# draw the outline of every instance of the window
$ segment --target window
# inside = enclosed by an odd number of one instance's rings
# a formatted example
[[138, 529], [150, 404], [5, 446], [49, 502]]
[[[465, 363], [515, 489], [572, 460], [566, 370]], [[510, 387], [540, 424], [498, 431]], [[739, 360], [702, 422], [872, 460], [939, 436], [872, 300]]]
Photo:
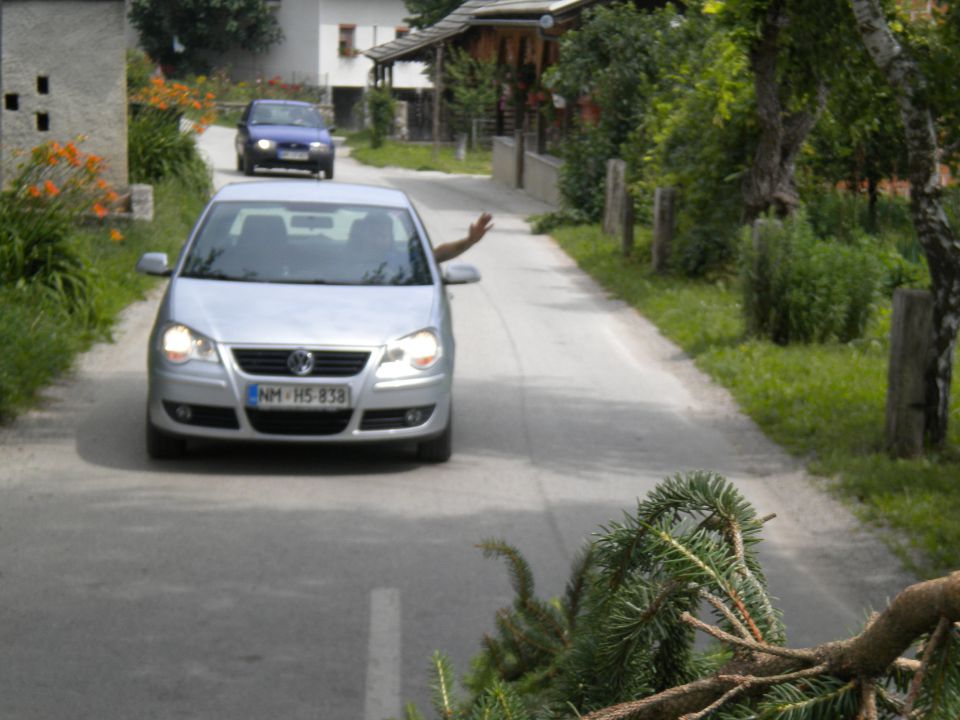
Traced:
[[408, 35], [410, 31], [408, 27], [404, 26], [400, 26], [395, 29], [396, 35], [396, 39], [399, 39]]
[[352, 24], [341, 24], [339, 27], [339, 55], [342, 57], [354, 57], [357, 53], [355, 46], [355, 30], [356, 26]]
[[38, 131], [45, 132], [49, 131], [50, 127], [50, 122], [48, 113], [42, 112], [37, 112], [36, 115], [36, 128]]
[[4, 95], [4, 106], [6, 110], [15, 111], [19, 109], [19, 98], [18, 94], [14, 93]]
[[48, 76], [41, 75], [37, 77], [37, 90], [38, 94], [44, 95], [49, 94], [49, 80]]

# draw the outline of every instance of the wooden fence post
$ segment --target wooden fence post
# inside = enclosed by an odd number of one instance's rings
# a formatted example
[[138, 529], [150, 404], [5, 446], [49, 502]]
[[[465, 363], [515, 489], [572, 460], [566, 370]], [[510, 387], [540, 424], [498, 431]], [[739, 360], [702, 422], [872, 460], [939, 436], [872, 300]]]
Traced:
[[930, 351], [933, 317], [933, 299], [929, 291], [897, 289], [894, 294], [891, 327], [886, 418], [886, 439], [888, 451], [897, 458], [917, 457], [922, 455], [925, 425], [925, 378]]
[[623, 219], [623, 206], [626, 182], [626, 161], [619, 159], [608, 159], [606, 169], [605, 204], [603, 227], [604, 232], [610, 235], [618, 235], [622, 227]]
[[523, 188], [524, 184], [523, 180], [524, 174], [525, 148], [525, 132], [521, 129], [516, 129], [514, 132], [515, 143], [514, 172], [515, 170], [514, 183], [514, 188]]
[[621, 249], [622, 253], [625, 257], [629, 257], [632, 253], [634, 245], [634, 209], [632, 199], [625, 185], [624, 185], [621, 198], [622, 208], [622, 217], [620, 238], [621, 240]]
[[652, 268], [654, 272], [661, 273], [667, 270], [670, 251], [674, 234], [676, 188], [657, 188], [655, 192], [652, 247]]

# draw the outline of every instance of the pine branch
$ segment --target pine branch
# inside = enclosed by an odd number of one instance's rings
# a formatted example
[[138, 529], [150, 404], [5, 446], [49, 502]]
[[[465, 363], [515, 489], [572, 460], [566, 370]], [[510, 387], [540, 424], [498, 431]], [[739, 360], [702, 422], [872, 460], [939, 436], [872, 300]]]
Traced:
[[906, 699], [902, 715], [904, 719], [909, 719], [920, 692], [924, 676], [930, 664], [934, 653], [946, 636], [951, 624], [947, 616], [942, 616], [939, 621], [934, 631], [925, 645], [921, 662], [913, 678], [910, 690]]
[[857, 720], [878, 720], [877, 705], [877, 691], [876, 684], [871, 680], [865, 679], [860, 681], [861, 697], [861, 708]]
[[738, 633], [742, 639], [750, 641], [751, 637], [747, 629], [723, 602], [720, 598], [704, 590], [700, 590], [700, 596], [714, 606], [734, 628]]
[[695, 713], [683, 715], [678, 720], [700, 720], [739, 695], [747, 692], [756, 687], [780, 684], [823, 674], [828, 667], [826, 663], [790, 673], [764, 677], [733, 675], [721, 675], [717, 678], [722, 681], [735, 683], [735, 686], [725, 693], [717, 700], [702, 710]]
[[815, 653], [809, 650], [792, 649], [755, 642], [737, 637], [729, 634], [720, 629], [703, 622], [684, 611], [681, 615], [681, 619], [692, 626], [725, 642], [761, 653], [808, 662], [816, 661], [817, 657]]
[[449, 720], [455, 716], [454, 681], [452, 666], [447, 656], [437, 651], [433, 655], [431, 659], [431, 666], [435, 678], [432, 686], [433, 692], [433, 703], [438, 716], [444, 720]]

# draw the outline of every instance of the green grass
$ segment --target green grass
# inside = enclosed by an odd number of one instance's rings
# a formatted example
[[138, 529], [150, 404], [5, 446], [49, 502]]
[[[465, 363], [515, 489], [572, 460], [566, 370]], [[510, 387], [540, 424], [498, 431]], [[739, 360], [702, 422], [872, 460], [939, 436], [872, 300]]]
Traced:
[[[881, 305], [864, 338], [848, 344], [782, 346], [745, 337], [738, 288], [731, 279], [710, 282], [652, 275], [649, 270], [649, 236], [641, 233], [634, 256], [624, 261], [615, 242], [594, 225], [559, 228], [552, 233], [563, 248], [589, 273], [613, 294], [636, 307], [694, 359], [698, 366], [731, 391], [743, 410], [752, 417], [771, 439], [806, 460], [811, 471], [830, 480], [830, 485], [863, 519], [894, 531], [885, 534], [908, 566], [923, 576], [936, 576], [960, 567], [960, 454], [955, 449], [944, 456], [912, 461], [891, 460], [883, 450], [890, 304]], [[960, 448], [960, 372], [954, 372], [949, 448]]]
[[89, 347], [93, 341], [109, 338], [110, 328], [120, 311], [132, 301], [142, 297], [158, 280], [135, 272], [134, 267], [139, 256], [146, 251], [178, 252], [203, 205], [204, 199], [174, 183], [164, 183], [155, 188], [155, 220], [151, 223], [134, 223], [117, 226], [125, 236], [121, 242], [111, 242], [104, 227], [78, 227], [75, 239], [95, 270], [95, 321], [88, 321], [67, 312], [46, 293], [31, 287], [0, 287], [0, 344], [5, 350], [0, 356], [0, 422], [7, 422], [36, 401], [39, 391], [55, 377], [68, 369], [77, 353]]
[[377, 167], [400, 167], [419, 171], [426, 170], [433, 170], [450, 173], [491, 175], [492, 152], [488, 150], [468, 151], [465, 161], [456, 160], [454, 148], [446, 145], [440, 147], [438, 157], [434, 161], [432, 144], [412, 143], [388, 140], [379, 148], [374, 149], [370, 146], [369, 133], [365, 131], [351, 134], [347, 138], [347, 143], [351, 150], [351, 157], [362, 163]]

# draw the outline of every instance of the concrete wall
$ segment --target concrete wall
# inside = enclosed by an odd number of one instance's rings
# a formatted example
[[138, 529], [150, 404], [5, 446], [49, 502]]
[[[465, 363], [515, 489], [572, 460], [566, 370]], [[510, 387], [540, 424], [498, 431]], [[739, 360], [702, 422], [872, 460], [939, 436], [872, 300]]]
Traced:
[[516, 149], [514, 138], [505, 136], [495, 136], [492, 142], [492, 176], [493, 180], [507, 187], [517, 188]]
[[523, 173], [523, 186], [525, 191], [532, 196], [542, 201], [555, 206], [560, 206], [560, 196], [558, 187], [559, 171], [564, 161], [550, 155], [540, 155], [529, 151], [525, 153]]
[[[0, 93], [3, 97], [0, 126], [0, 162], [4, 177], [9, 177], [19, 162], [17, 154], [49, 140], [65, 143], [86, 135], [79, 147], [82, 151], [103, 156], [107, 164], [107, 179], [119, 187], [128, 183], [125, 48], [125, 8], [123, 0], [4, 0], [0, 5], [0, 55]], [[37, 83], [40, 77], [47, 77], [48, 93], [40, 94]], [[50, 129], [38, 130], [38, 118], [45, 113]], [[8, 97], [16, 96], [17, 110], [8, 109]]]
[[[515, 138], [506, 136], [493, 137], [492, 168], [492, 177], [494, 181], [511, 188], [520, 187], [531, 196], [554, 206], [560, 206], [560, 195], [558, 187], [559, 173], [563, 161], [552, 155], [542, 155], [529, 151], [524, 152], [521, 184], [517, 183], [517, 170], [518, 156]], [[535, 140], [535, 136], [528, 136], [525, 144], [529, 147]]]

